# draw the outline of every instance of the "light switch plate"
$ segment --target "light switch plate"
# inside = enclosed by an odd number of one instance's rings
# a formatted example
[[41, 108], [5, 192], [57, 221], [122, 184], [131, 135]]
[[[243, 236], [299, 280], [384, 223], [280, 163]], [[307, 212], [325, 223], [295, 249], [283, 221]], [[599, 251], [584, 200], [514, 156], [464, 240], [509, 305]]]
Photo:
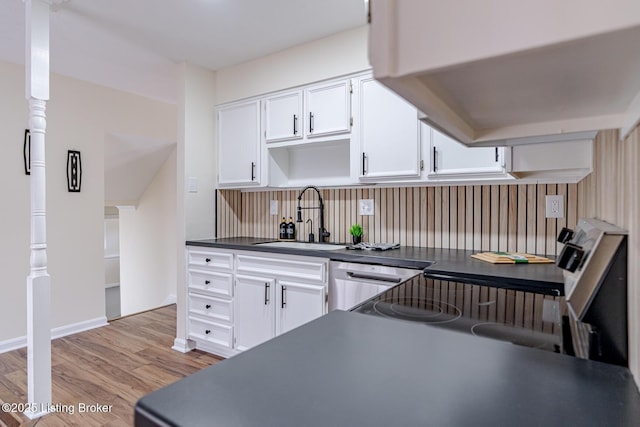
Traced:
[[358, 204], [359, 208], [359, 215], [364, 216], [370, 216], [374, 215], [374, 200], [372, 199], [361, 199]]
[[278, 215], [278, 200], [270, 200], [270, 215]]
[[189, 176], [188, 179], [188, 192], [191, 193], [197, 193], [198, 191], [198, 178], [193, 176]]
[[564, 195], [548, 195], [545, 197], [546, 205], [546, 218], [564, 218]]

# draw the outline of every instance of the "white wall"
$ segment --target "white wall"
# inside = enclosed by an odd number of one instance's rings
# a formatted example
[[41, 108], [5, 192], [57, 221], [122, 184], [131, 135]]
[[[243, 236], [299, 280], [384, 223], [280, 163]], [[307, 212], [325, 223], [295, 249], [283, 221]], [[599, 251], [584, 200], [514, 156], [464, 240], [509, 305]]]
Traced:
[[120, 280], [120, 262], [119, 258], [120, 254], [119, 235], [119, 219], [117, 215], [105, 215], [104, 226], [104, 246], [105, 268], [105, 286], [114, 286], [119, 284]]
[[[177, 319], [175, 348], [184, 351], [188, 349], [186, 345], [186, 270], [184, 250], [184, 244], [186, 240], [211, 238], [215, 237], [215, 218], [214, 201], [217, 166], [215, 143], [215, 72], [187, 63], [180, 63], [179, 70], [178, 133], [177, 154], [177, 222], [178, 226], [176, 234], [177, 285], [182, 291], [177, 293]], [[186, 188], [189, 177], [196, 177], [198, 184], [198, 193], [188, 193]]]
[[[46, 157], [47, 161], [47, 221], [48, 261], [52, 284], [52, 328], [61, 327], [104, 317], [104, 182], [103, 141], [109, 132], [168, 140], [176, 140], [176, 111], [175, 106], [53, 74], [51, 80], [51, 99], [47, 105]], [[26, 333], [26, 278], [29, 273], [30, 212], [29, 177], [23, 173], [22, 142], [24, 130], [27, 126], [28, 109], [24, 94], [24, 67], [0, 61], [0, 140], [4, 150], [0, 160], [0, 193], [3, 203], [0, 219], [0, 329], [0, 349], [3, 341], [24, 337]], [[71, 149], [82, 151], [82, 192], [68, 193], [66, 187], [66, 152]]]
[[129, 207], [120, 210], [120, 278], [121, 312], [123, 316], [155, 308], [175, 299], [176, 291], [176, 251], [175, 230], [177, 221], [176, 188], [176, 151], [174, 150], [157, 174], [140, 199], [137, 208]]
[[215, 132], [215, 73], [197, 66], [189, 64], [181, 64], [180, 68], [182, 81], [182, 90], [179, 110], [182, 115], [183, 125], [179, 127], [179, 138], [184, 146], [184, 174], [185, 184], [188, 177], [195, 177], [198, 182], [198, 190], [195, 194], [184, 190], [186, 239], [201, 239], [214, 237], [214, 188], [216, 181]]
[[365, 70], [370, 68], [367, 46], [368, 27], [364, 26], [300, 45], [248, 62], [219, 70], [216, 74], [217, 103], [224, 103], [291, 87]]

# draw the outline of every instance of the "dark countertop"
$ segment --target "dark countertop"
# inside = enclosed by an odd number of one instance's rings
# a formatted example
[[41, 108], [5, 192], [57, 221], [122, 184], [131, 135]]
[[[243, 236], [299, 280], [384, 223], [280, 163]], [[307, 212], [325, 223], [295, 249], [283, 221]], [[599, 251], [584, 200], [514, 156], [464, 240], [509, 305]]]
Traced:
[[186, 245], [243, 250], [251, 250], [263, 252], [313, 256], [339, 261], [386, 265], [396, 267], [420, 269], [428, 268], [428, 272], [433, 277], [448, 280], [465, 280], [480, 284], [486, 284], [491, 286], [525, 290], [556, 295], [564, 295], [564, 284], [562, 270], [553, 264], [493, 264], [471, 258], [471, 254], [477, 251], [415, 247], [405, 247], [384, 251], [350, 250], [345, 249], [325, 251], [290, 248], [280, 248], [261, 246], [255, 244], [274, 241], [274, 239], [238, 237], [232, 238], [186, 241]]
[[334, 311], [325, 316], [245, 352], [203, 370], [142, 398], [135, 407], [135, 426], [171, 425], [176, 426], [360, 426], [522, 426], [640, 426], [640, 395], [628, 369], [413, 323], [397, 321], [348, 312]]

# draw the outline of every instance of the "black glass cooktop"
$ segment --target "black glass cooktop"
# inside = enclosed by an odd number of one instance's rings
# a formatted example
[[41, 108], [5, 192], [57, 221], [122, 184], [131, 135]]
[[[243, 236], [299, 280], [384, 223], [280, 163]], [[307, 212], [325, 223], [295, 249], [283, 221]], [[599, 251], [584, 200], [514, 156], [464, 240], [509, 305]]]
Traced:
[[474, 335], [511, 342], [515, 344], [557, 352], [561, 351], [560, 301], [558, 297], [458, 282], [439, 280], [419, 276], [388, 290], [352, 309], [351, 311], [401, 321], [418, 322], [428, 326], [444, 328]]

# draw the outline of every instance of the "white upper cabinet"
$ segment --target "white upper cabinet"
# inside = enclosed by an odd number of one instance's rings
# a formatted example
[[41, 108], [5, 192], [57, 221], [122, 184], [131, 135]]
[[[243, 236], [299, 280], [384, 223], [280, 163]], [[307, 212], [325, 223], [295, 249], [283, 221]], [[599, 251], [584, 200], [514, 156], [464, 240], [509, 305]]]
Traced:
[[265, 127], [265, 140], [269, 142], [295, 140], [303, 138], [304, 133], [302, 129], [304, 125], [303, 114], [302, 91], [301, 90], [290, 92], [270, 96], [264, 99]]
[[358, 160], [360, 180], [408, 179], [420, 178], [420, 146], [419, 129], [420, 123], [417, 118], [417, 109], [399, 96], [375, 80], [370, 75], [358, 80], [359, 113], [356, 118], [356, 125], [360, 149]]
[[233, 187], [248, 187], [260, 185], [261, 177], [260, 159], [261, 155], [260, 120], [260, 100], [229, 105], [218, 109], [218, 150], [219, 159], [218, 182], [220, 186]]
[[430, 160], [429, 179], [445, 179], [449, 180], [464, 179], [507, 179], [511, 178], [507, 171], [505, 151], [509, 152], [507, 147], [468, 147], [431, 128]]
[[351, 132], [351, 89], [352, 85], [351, 80], [343, 80], [334, 82], [318, 85], [310, 87], [305, 90], [306, 114], [305, 132], [308, 137], [326, 136]]

